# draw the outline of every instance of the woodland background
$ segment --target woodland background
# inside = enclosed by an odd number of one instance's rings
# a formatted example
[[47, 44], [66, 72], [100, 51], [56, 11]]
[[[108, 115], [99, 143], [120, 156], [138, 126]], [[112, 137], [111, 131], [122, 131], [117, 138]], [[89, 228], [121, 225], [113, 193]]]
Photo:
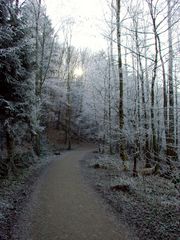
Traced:
[[156, 170], [160, 170], [160, 175], [175, 182], [179, 182], [178, 169], [180, 129], [179, 119], [180, 115], [179, 100], [180, 41], [179, 34], [180, 4], [178, 0], [167, 0], [107, 1], [108, 10], [104, 20], [106, 24], [103, 34], [107, 42], [107, 49], [95, 53], [87, 49], [76, 49], [71, 43], [73, 35], [74, 20], [70, 17], [62, 22], [58, 30], [54, 29], [43, 2], [35, 0], [24, 1], [12, 0], [0, 0], [0, 176], [4, 178], [12, 174], [17, 175], [19, 171], [29, 166], [40, 157], [47, 148], [58, 152], [61, 148], [71, 149], [73, 143], [84, 141], [96, 143], [101, 153], [119, 154], [119, 163], [124, 170], [130, 170], [135, 177], [138, 173], [138, 165], [149, 167], [156, 166]]

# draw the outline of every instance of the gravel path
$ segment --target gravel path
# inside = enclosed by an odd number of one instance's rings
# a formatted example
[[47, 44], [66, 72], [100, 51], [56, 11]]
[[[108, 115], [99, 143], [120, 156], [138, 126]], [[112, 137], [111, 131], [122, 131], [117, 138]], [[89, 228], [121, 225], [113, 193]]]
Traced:
[[130, 240], [128, 231], [125, 226], [120, 226], [116, 221], [115, 217], [106, 208], [106, 207], [89, 186], [84, 183], [81, 177], [80, 170], [79, 161], [84, 158], [86, 154], [93, 150], [88, 148], [83, 148], [66, 153], [63, 157], [57, 155], [57, 159], [51, 163], [46, 172], [41, 176], [27, 205], [19, 221], [14, 228], [13, 239], [24, 240], [86, 240]]

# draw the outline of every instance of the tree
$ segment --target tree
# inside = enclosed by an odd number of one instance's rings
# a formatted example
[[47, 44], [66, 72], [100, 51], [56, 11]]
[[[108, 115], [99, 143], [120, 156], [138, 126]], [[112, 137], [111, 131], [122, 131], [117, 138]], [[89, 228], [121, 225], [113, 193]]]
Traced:
[[125, 139], [123, 135], [124, 118], [123, 103], [123, 69], [122, 60], [121, 41], [121, 4], [121, 0], [116, 0], [116, 20], [117, 36], [117, 40], [118, 58], [118, 69], [119, 87], [119, 120], [120, 138], [120, 157], [123, 162], [124, 171], [125, 170], [127, 170], [127, 166], [126, 163], [127, 159], [127, 155], [125, 152], [125, 144], [124, 146]]
[[[168, 12], [168, 59], [169, 57], [168, 66], [168, 78], [169, 96], [169, 128], [167, 142], [167, 157], [170, 158], [176, 158], [177, 156], [176, 150], [175, 147], [175, 128], [174, 105], [174, 89], [173, 70], [173, 52], [172, 33], [172, 15], [173, 11], [172, 10], [173, 8], [170, 0], [167, 0]], [[171, 159], [168, 160], [170, 160], [169, 163], [171, 166]]]
[[[0, 47], [1, 51], [0, 60], [0, 77], [1, 81], [0, 96], [0, 106], [1, 104], [0, 119], [1, 127], [5, 144], [0, 155], [5, 159], [4, 168], [1, 169], [3, 174], [3, 169], [7, 174], [11, 172], [16, 172], [16, 165], [14, 156], [18, 150], [18, 146], [24, 147], [28, 141], [32, 145], [32, 140], [33, 124], [32, 120], [33, 104], [33, 97], [32, 93], [33, 89], [33, 85], [30, 79], [32, 68], [30, 56], [31, 46], [27, 41], [27, 35], [28, 37], [26, 26], [23, 18], [21, 18], [19, 14], [20, 10], [18, 5], [18, 1], [8, 1], [0, 0], [0, 24], [1, 28], [0, 33]], [[26, 147], [24, 151], [27, 151]]]
[[34, 148], [38, 156], [41, 152], [41, 133], [42, 131], [40, 126], [41, 124], [41, 100], [42, 90], [44, 83], [49, 76], [52, 70], [52, 66], [51, 62], [55, 55], [54, 50], [56, 45], [55, 43], [57, 34], [55, 33], [50, 20], [46, 13], [46, 9], [41, 0], [35, 1], [37, 0], [31, 0], [24, 3], [23, 9], [23, 15], [26, 20], [29, 31], [30, 36], [30, 40], [32, 44], [32, 57], [34, 65], [35, 81], [35, 87], [34, 92], [35, 90], [36, 101], [35, 105], [36, 109], [35, 111], [36, 115], [34, 119], [36, 127], [36, 135], [34, 139]]

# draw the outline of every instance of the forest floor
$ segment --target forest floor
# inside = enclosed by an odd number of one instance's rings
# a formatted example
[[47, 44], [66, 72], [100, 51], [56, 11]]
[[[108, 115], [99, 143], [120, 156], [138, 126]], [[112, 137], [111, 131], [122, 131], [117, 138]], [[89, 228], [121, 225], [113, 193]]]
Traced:
[[93, 153], [81, 161], [81, 165], [82, 173], [87, 183], [89, 183], [110, 206], [114, 208], [114, 211], [118, 218], [127, 223], [140, 240], [180, 240], [180, 234], [179, 223], [180, 221], [179, 208], [180, 204], [179, 197], [179, 191], [170, 180], [165, 179], [159, 176], [150, 176], [133, 178], [131, 172], [123, 172], [118, 156], [95, 153]]

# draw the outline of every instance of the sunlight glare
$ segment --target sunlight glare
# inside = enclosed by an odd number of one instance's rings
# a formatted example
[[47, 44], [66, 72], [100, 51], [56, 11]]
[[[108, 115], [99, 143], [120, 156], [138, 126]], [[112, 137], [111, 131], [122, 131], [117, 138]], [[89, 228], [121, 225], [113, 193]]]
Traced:
[[83, 74], [84, 73], [82, 68], [81, 67], [77, 67], [76, 69], [75, 67], [74, 74], [76, 77], [81, 77]]

